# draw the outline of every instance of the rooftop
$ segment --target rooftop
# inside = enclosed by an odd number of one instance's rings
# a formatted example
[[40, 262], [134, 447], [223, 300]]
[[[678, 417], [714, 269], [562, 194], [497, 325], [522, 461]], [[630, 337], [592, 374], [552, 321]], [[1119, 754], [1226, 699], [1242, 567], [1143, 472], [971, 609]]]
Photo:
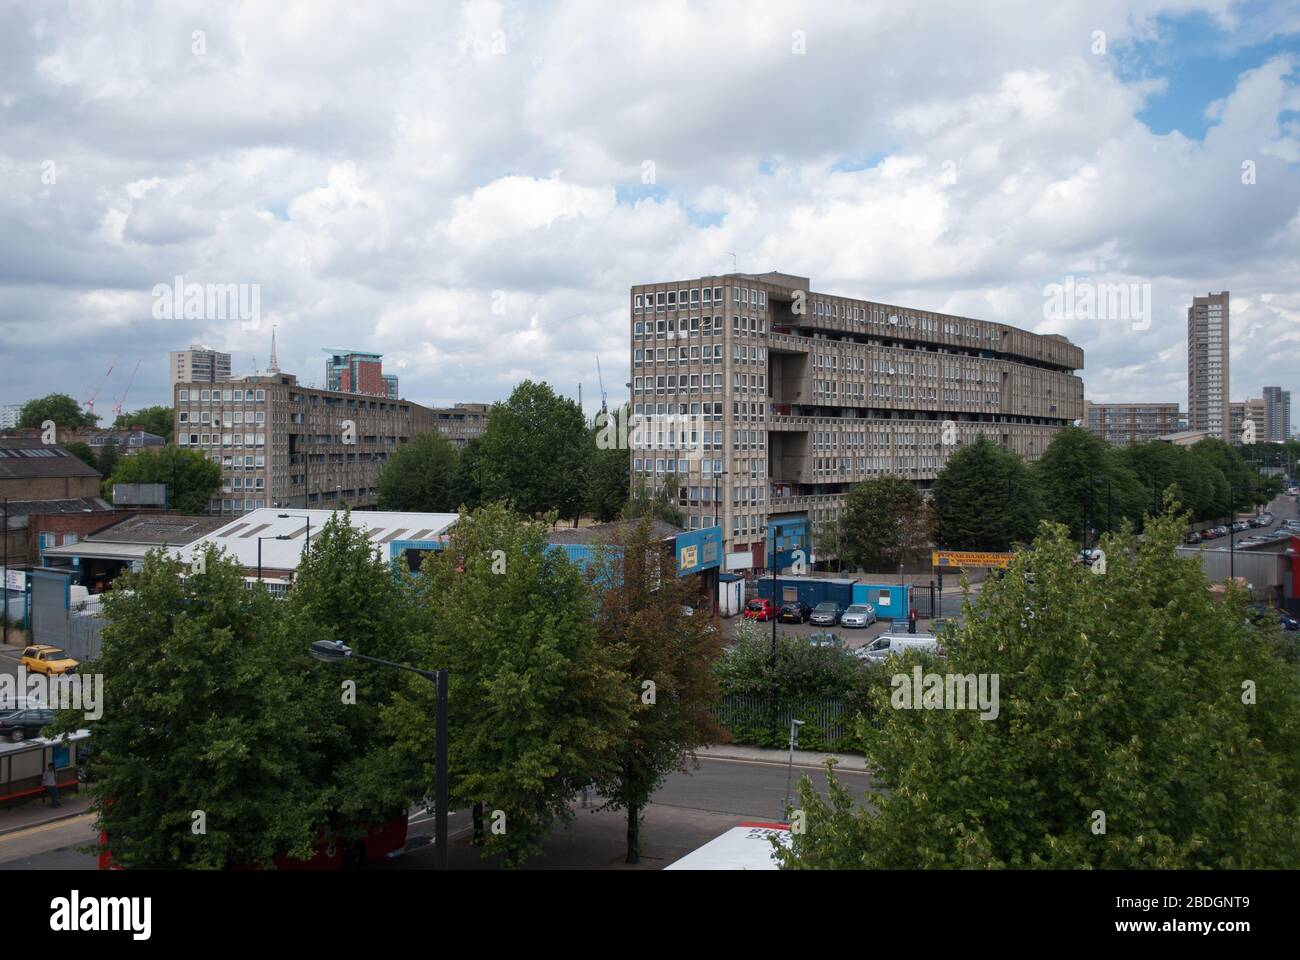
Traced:
[[43, 443], [39, 437], [15, 436], [0, 436], [0, 479], [19, 479], [49, 477], [99, 477], [99, 473], [59, 445]]

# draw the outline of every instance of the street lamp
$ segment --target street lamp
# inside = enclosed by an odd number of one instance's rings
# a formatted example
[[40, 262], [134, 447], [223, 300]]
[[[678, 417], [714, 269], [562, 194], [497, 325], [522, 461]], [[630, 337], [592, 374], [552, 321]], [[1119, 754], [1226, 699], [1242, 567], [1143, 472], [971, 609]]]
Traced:
[[804, 721], [791, 718], [789, 741], [789, 755], [787, 771], [787, 783], [785, 805], [782, 811], [782, 818], [786, 817], [793, 806], [793, 798], [791, 794], [791, 788], [793, 757], [793, 753], [797, 740], [797, 728], [803, 725]]
[[1093, 481], [1094, 486], [1100, 486], [1104, 481], [1107, 493], [1107, 532], [1111, 531], [1113, 526], [1112, 511], [1111, 480], [1109, 476], [1099, 478], [1094, 476]]
[[292, 539], [286, 534], [270, 536], [261, 536], [257, 537], [257, 581], [262, 582], [262, 542], [265, 540], [287, 540]]
[[447, 869], [447, 824], [449, 800], [448, 761], [448, 670], [444, 668], [428, 671], [404, 664], [359, 654], [340, 641], [314, 641], [309, 648], [314, 659], [329, 663], [355, 659], [417, 674], [435, 683], [436, 693], [435, 732], [435, 866], [440, 869]]
[[304, 554], [309, 553], [311, 530], [311, 520], [310, 516], [304, 515], [295, 515], [287, 513], [281, 513], [276, 516], [281, 519], [292, 518], [304, 519], [306, 522], [306, 540], [304, 546]]

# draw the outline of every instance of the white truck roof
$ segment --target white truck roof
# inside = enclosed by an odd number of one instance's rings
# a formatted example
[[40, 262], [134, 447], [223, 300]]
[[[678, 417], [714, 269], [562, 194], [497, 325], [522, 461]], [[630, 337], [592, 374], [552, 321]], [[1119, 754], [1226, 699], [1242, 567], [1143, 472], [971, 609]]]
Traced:
[[787, 848], [791, 842], [788, 824], [765, 822], [743, 822], [667, 866], [664, 870], [775, 870], [779, 868], [773, 856], [774, 852], [769, 838], [775, 835]]

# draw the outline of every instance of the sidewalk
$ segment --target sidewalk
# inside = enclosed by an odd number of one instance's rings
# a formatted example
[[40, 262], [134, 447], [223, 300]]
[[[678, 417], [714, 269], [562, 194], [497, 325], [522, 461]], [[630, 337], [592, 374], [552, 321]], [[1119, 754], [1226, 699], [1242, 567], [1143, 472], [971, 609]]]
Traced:
[[[789, 749], [777, 749], [731, 744], [702, 747], [695, 752], [701, 759], [722, 759], [774, 764], [784, 766], [788, 764], [790, 757]], [[836, 769], [860, 771], [864, 772], [868, 770], [866, 758], [852, 754], [834, 754], [796, 749], [793, 753], [794, 765], [822, 767], [828, 758], [836, 759]]]
[[40, 799], [22, 805], [0, 811], [0, 836], [12, 833], [35, 826], [79, 816], [89, 811], [91, 799], [88, 791], [69, 793], [65, 791], [60, 795], [60, 807], [54, 809]]

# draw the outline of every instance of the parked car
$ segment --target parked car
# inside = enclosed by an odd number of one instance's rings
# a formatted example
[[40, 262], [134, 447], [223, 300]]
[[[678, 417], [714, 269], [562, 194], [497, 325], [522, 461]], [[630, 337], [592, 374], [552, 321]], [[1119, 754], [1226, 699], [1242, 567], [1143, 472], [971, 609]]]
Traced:
[[41, 729], [53, 722], [56, 711], [48, 707], [28, 707], [0, 711], [0, 738], [15, 742], [20, 742], [39, 736]]
[[75, 672], [79, 662], [68, 656], [60, 647], [44, 644], [27, 645], [20, 658], [20, 664], [28, 671], [48, 675], [70, 674]]
[[809, 635], [809, 642], [811, 647], [841, 647], [842, 643], [838, 635], [832, 632], [814, 632]]
[[842, 611], [838, 604], [833, 601], [826, 601], [819, 603], [813, 610], [810, 618], [811, 624], [822, 626], [834, 626], [839, 624]]
[[796, 623], [802, 623], [807, 622], [812, 612], [810, 605], [803, 601], [792, 601], [782, 605], [778, 618], [781, 622]]
[[1205, 539], [1198, 531], [1191, 531], [1185, 536], [1184, 540], [1185, 544], [1192, 545], [1200, 544]]
[[877, 620], [874, 607], [869, 604], [853, 604], [848, 607], [841, 616], [840, 625], [846, 628], [857, 628], [869, 626]]
[[1232, 527], [1234, 531], [1241, 532], [1250, 529], [1250, 522], [1243, 520], [1233, 521]]
[[747, 619], [766, 622], [772, 620], [776, 612], [771, 600], [763, 598], [755, 598], [747, 602], [742, 616]]
[[880, 662], [892, 655], [901, 654], [909, 650], [933, 653], [938, 653], [938, 640], [935, 636], [885, 633], [868, 644], [854, 651], [855, 655], [872, 662]]

